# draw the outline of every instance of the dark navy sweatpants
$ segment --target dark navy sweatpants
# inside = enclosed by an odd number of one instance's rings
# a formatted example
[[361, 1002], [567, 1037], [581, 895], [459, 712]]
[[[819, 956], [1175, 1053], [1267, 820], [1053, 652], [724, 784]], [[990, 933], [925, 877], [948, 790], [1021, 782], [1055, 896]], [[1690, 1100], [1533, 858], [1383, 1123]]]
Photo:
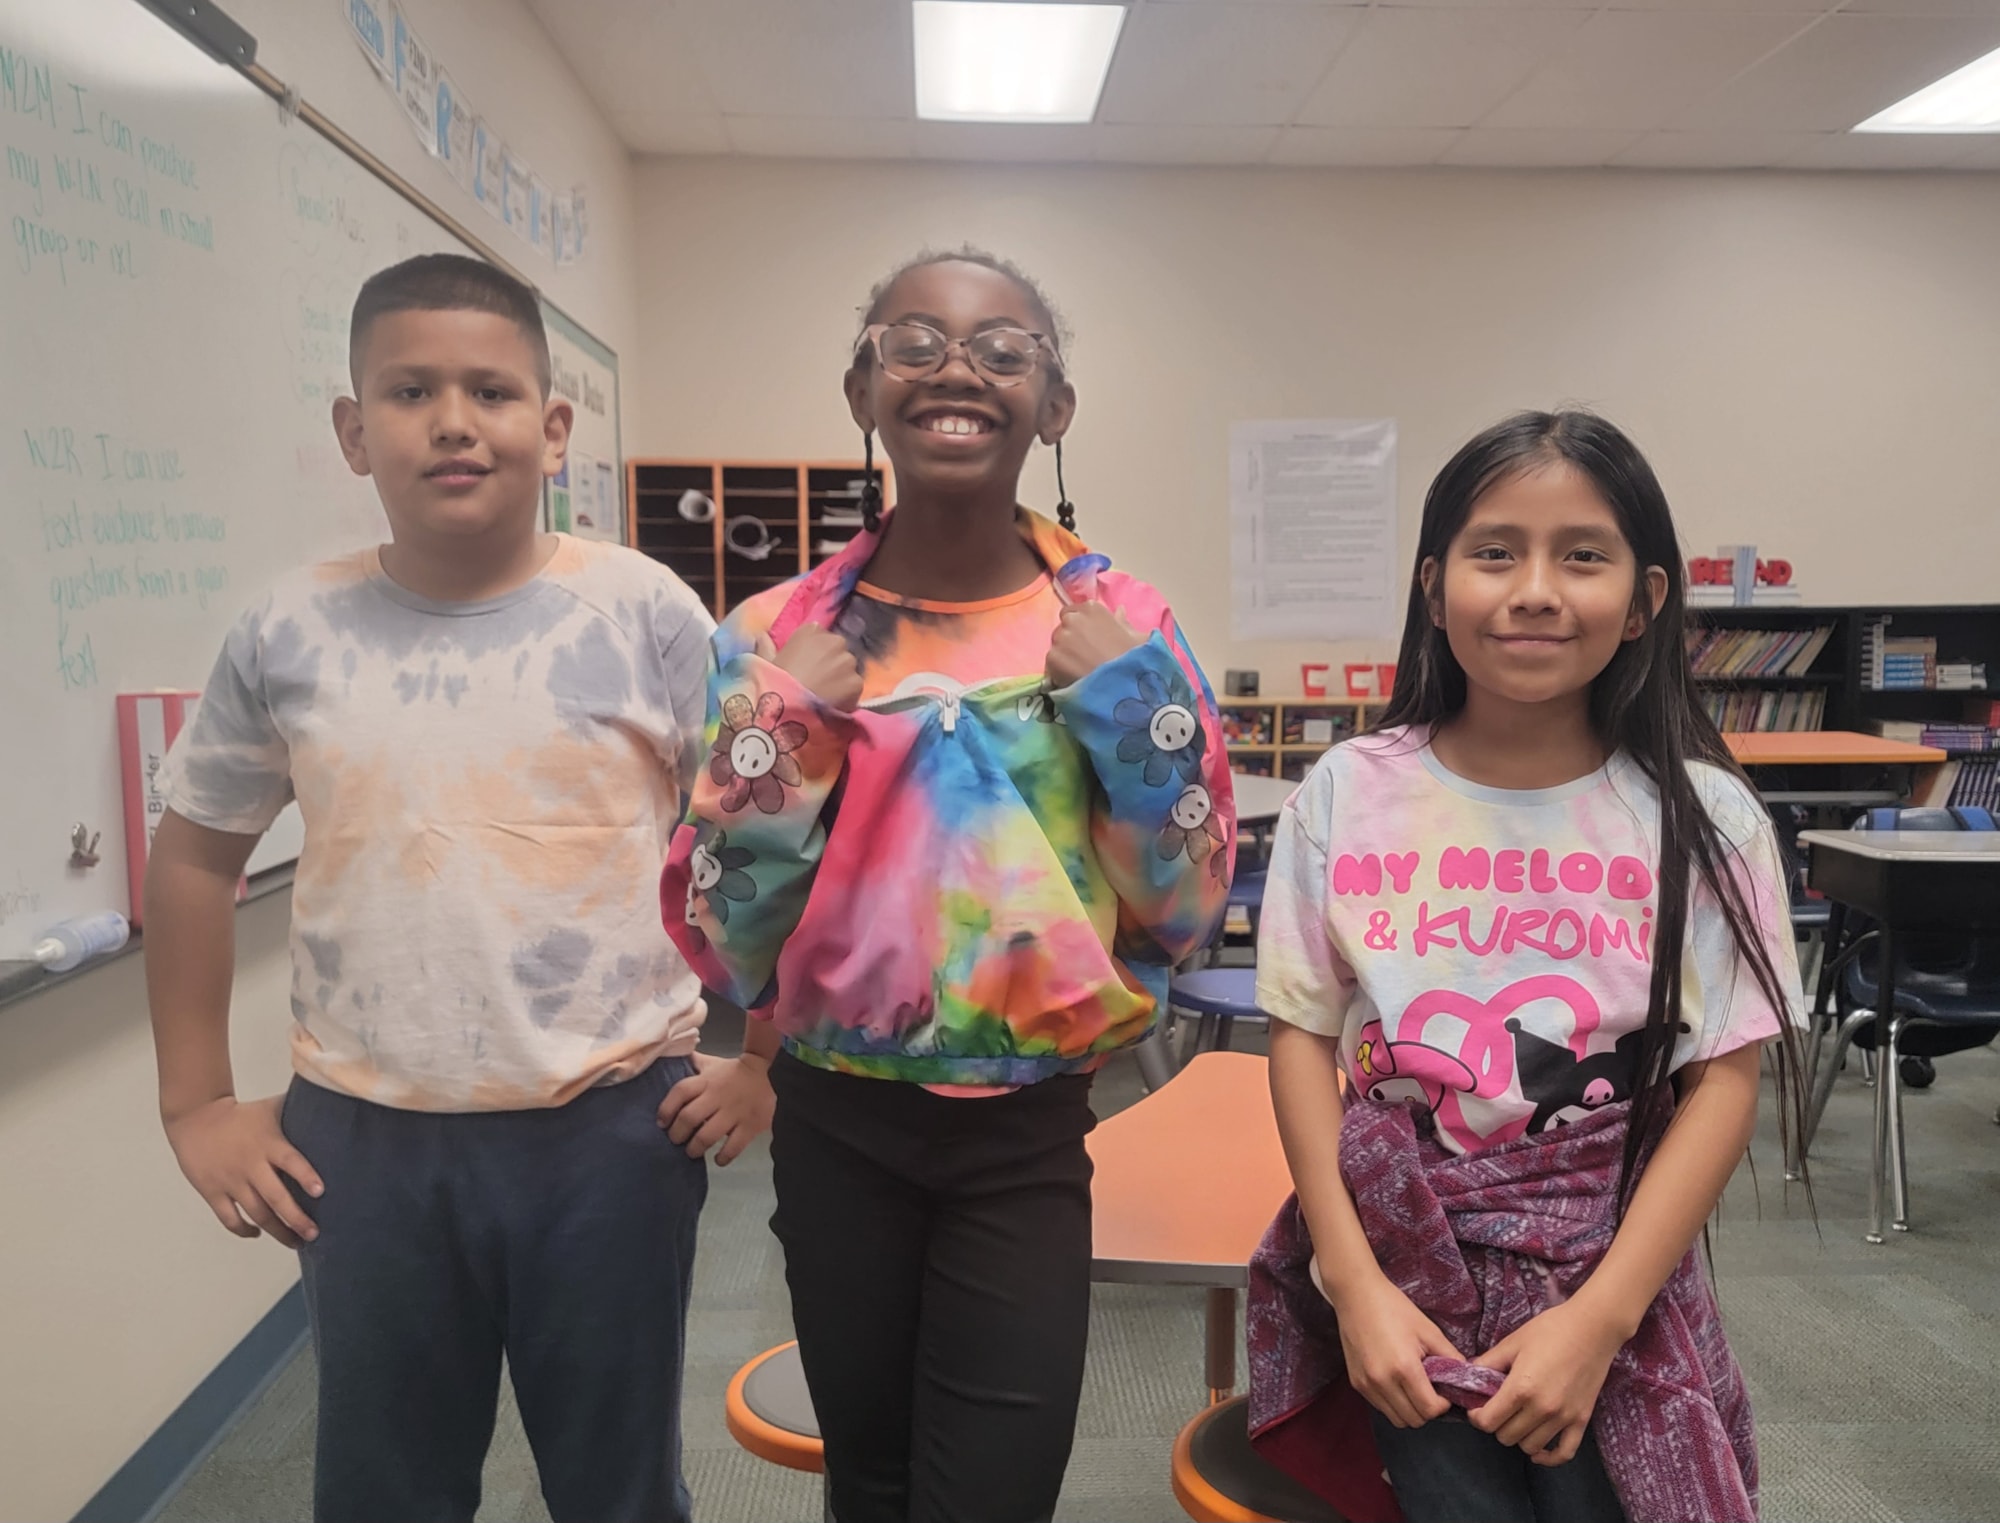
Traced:
[[555, 1110], [440, 1115], [388, 1109], [294, 1080], [283, 1111], [284, 1132], [324, 1178], [325, 1195], [307, 1204], [321, 1232], [300, 1254], [319, 1374], [315, 1523], [457, 1523], [474, 1518], [495, 1417], [503, 1352], [555, 1523], [687, 1523], [691, 1504], [680, 1474], [680, 1408], [684, 1326], [706, 1170], [658, 1129], [654, 1112], [672, 1084], [693, 1071], [689, 1059], [665, 1059], [631, 1081], [593, 1090]]

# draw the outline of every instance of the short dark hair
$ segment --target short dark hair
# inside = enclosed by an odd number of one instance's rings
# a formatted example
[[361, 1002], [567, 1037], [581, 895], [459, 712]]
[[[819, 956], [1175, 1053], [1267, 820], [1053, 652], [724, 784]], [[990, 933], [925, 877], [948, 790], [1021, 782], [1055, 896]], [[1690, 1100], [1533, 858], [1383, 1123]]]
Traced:
[[462, 255], [442, 253], [415, 256], [383, 269], [365, 281], [356, 297], [350, 325], [350, 371], [357, 393], [361, 384], [357, 367], [368, 332], [378, 318], [395, 312], [472, 310], [492, 313], [515, 321], [533, 351], [540, 388], [545, 399], [551, 389], [551, 365], [548, 342], [537, 298], [531, 287], [490, 263]]

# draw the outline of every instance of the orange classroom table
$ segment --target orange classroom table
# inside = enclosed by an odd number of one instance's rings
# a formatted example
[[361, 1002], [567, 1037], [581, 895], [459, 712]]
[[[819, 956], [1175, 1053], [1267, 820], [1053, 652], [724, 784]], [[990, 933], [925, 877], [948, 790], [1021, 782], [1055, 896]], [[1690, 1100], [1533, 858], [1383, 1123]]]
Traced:
[[[1839, 769], [1825, 774], [1825, 781], [1805, 788], [1797, 776], [1758, 780], [1759, 792], [1767, 804], [1795, 804], [1855, 808], [1877, 805], [1901, 805], [1923, 800], [1932, 790], [1947, 754], [1940, 749], [1851, 731], [1725, 733], [1724, 738], [1737, 762], [1745, 768], [1778, 767], [1786, 769], [1820, 767]], [[1902, 779], [1871, 769], [1908, 769]]]
[[1947, 753], [1937, 748], [1891, 740], [1865, 733], [1841, 731], [1813, 731], [1805, 732], [1730, 732], [1723, 737], [1740, 766], [1830, 764], [1920, 765], [1944, 762]]
[[1206, 1288], [1206, 1364], [1211, 1400], [1225, 1399], [1236, 1388], [1235, 1357], [1240, 1292], [1247, 1284], [1247, 1262], [1292, 1187], [1269, 1098], [1266, 1060], [1260, 1055], [1223, 1051], [1198, 1054], [1165, 1086], [1098, 1125], [1087, 1141], [1093, 1161], [1093, 1279], [1102, 1282], [1194, 1285]]

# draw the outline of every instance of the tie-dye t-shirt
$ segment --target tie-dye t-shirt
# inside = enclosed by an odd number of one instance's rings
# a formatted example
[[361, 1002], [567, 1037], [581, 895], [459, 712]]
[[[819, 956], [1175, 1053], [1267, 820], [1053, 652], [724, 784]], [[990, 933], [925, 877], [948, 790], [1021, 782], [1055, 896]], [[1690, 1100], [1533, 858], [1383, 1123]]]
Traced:
[[[1396, 729], [1342, 744], [1324, 756], [1281, 815], [1260, 921], [1257, 992], [1262, 1009], [1291, 1024], [1337, 1040], [1349, 1079], [1364, 1095], [1421, 1101], [1435, 1116], [1439, 1141], [1462, 1152], [1564, 1124], [1630, 1094], [1638, 1039], [1647, 1014], [1657, 902], [1658, 796], [1641, 768], [1621, 754], [1595, 773], [1557, 787], [1529, 791], [1488, 788], [1453, 775], [1414, 731]], [[1762, 804], [1735, 776], [1698, 763], [1689, 769], [1703, 803], [1733, 852], [1731, 869], [1789, 999], [1788, 1011], [1774, 1010], [1736, 947], [1718, 902], [1698, 883], [1690, 909], [1674, 1067], [1767, 1040], [1804, 1015], [1779, 848]]]
[[489, 602], [438, 603], [397, 585], [371, 550], [290, 574], [240, 620], [227, 638], [200, 707], [166, 761], [166, 797], [177, 814], [217, 830], [257, 835], [296, 797], [306, 826], [292, 900], [293, 1053], [296, 1072], [321, 1086], [388, 1106], [425, 1111], [482, 1111], [559, 1106], [587, 1087], [632, 1076], [661, 1056], [692, 1052], [705, 1010], [697, 980], [659, 928], [655, 884], [700, 748], [710, 617], [673, 574], [632, 550], [562, 536], [540, 575]]
[[[834, 626], [853, 652], [863, 675], [863, 705], [889, 702], [919, 695], [958, 701], [967, 690], [983, 683], [1031, 670], [1045, 660], [1063, 608], [1047, 573], [1014, 593], [984, 600], [953, 602], [904, 597], [860, 580]], [[1005, 1093], [1016, 1086], [931, 1084], [926, 1087], [941, 1094], [971, 1099]]]
[[1046, 573], [1012, 594], [974, 602], [945, 602], [899, 596], [861, 580], [834, 625], [853, 652], [862, 672], [864, 705], [915, 696], [957, 696], [982, 683], [1039, 669], [1045, 662], [1063, 607]]

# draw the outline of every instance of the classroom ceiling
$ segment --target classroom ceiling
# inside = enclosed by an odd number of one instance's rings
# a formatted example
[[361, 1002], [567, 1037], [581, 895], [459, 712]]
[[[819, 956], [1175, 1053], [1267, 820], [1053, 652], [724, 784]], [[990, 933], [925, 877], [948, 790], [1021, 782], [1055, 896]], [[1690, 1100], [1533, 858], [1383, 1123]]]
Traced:
[[2000, 135], [1850, 135], [1849, 127], [2000, 44], [2000, 0], [1619, 0], [1614, 4], [1505, 0], [1341, 4], [1315, 0], [1133, 0], [1095, 122], [1084, 126], [1005, 126], [915, 121], [909, 0], [528, 0], [552, 38], [628, 146], [644, 154], [1169, 164], [1879, 170], [2000, 169]]

